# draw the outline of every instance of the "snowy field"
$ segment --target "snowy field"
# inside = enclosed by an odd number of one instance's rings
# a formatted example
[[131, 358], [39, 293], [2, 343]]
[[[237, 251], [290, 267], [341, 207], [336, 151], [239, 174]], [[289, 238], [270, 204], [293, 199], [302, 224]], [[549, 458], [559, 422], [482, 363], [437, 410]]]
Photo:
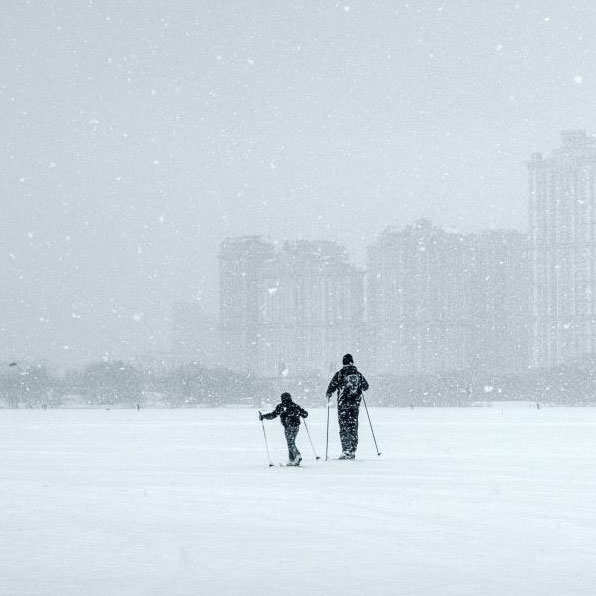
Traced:
[[[421, 595], [507, 594], [564, 595], [596, 593], [596, 409], [501, 407], [466, 409], [375, 409], [371, 411], [383, 457], [377, 459], [365, 416], [361, 416], [361, 447], [356, 461], [315, 461], [303, 428], [297, 440], [304, 457], [304, 468], [266, 467], [262, 429], [253, 409], [140, 410], [0, 411], [0, 593], [14, 595], [172, 595]], [[266, 424], [273, 461], [284, 461], [286, 456], [280, 423], [272, 420]], [[310, 411], [309, 426], [320, 455], [324, 456], [325, 409]], [[339, 455], [336, 420], [332, 419], [330, 456]]]

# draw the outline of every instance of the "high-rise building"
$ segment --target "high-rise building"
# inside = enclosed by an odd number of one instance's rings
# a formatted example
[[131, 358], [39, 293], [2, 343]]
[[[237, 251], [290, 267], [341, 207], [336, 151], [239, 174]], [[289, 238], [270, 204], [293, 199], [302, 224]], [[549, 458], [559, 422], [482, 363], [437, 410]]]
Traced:
[[466, 238], [462, 234], [445, 232], [424, 219], [402, 230], [391, 227], [384, 231], [375, 245], [368, 247], [367, 309], [367, 322], [375, 355], [371, 364], [377, 372], [396, 375], [424, 374], [460, 370], [468, 365], [468, 344], [470, 324], [469, 303], [470, 256]]
[[222, 245], [220, 256], [220, 316], [225, 364], [230, 367], [273, 377], [328, 371], [337, 364], [343, 353], [356, 350], [363, 331], [364, 298], [363, 293], [363, 272], [349, 262], [346, 251], [333, 242], [286, 242], [280, 249], [255, 237], [226, 240]]
[[471, 326], [469, 344], [470, 367], [477, 372], [503, 373], [520, 372], [527, 369], [529, 362], [529, 313], [531, 285], [527, 235], [513, 230], [492, 230], [468, 236], [468, 242], [471, 252], [471, 272], [469, 286], [469, 299]]
[[534, 154], [529, 163], [529, 223], [531, 239], [532, 283], [531, 303], [532, 307], [531, 364], [536, 367], [550, 367], [566, 363], [571, 364], [595, 357], [596, 347], [596, 139], [587, 135], [584, 131], [569, 131], [562, 133], [562, 146], [545, 159], [540, 153]]
[[261, 332], [263, 291], [269, 271], [275, 266], [275, 247], [256, 236], [225, 239], [221, 245], [219, 257], [220, 283], [219, 299], [220, 303], [220, 330], [222, 363], [229, 368], [249, 372], [255, 372], [263, 370], [265, 366], [262, 353]]
[[268, 271], [268, 278], [262, 293], [263, 303], [261, 338], [268, 369], [273, 374], [303, 374], [311, 372], [327, 372], [337, 365], [343, 353], [357, 350], [363, 326], [364, 304], [363, 279], [365, 273], [349, 262], [346, 250], [332, 242], [324, 241], [311, 242], [301, 241], [297, 242], [286, 242], [277, 254], [276, 266]]
[[420, 375], [472, 370], [479, 372], [513, 372], [528, 367], [528, 315], [529, 269], [527, 263], [527, 237], [519, 232], [501, 230], [472, 234], [449, 232], [433, 226], [427, 221], [421, 220], [404, 229], [388, 228], [368, 251], [367, 308], [367, 323], [374, 356], [369, 366], [378, 373], [398, 375]]

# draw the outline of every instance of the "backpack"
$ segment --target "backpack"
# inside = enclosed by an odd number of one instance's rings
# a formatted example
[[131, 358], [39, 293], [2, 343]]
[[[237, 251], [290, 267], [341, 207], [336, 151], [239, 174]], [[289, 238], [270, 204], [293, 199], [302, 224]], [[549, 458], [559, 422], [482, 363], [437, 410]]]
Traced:
[[350, 397], [354, 397], [358, 395], [360, 387], [360, 375], [357, 373], [352, 373], [345, 376], [343, 380], [344, 388], [344, 394]]

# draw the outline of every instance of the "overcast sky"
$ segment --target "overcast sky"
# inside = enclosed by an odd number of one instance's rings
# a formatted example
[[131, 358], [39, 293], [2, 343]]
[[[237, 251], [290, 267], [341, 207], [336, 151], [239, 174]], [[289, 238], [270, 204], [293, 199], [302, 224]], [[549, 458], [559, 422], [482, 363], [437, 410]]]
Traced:
[[365, 248], [387, 224], [405, 225], [420, 217], [463, 230], [526, 226], [526, 160], [532, 151], [556, 148], [560, 129], [579, 128], [596, 133], [596, 3], [589, 1], [354, 1], [202, 0], [177, 1], [9, 1], [2, 4], [0, 24], [0, 360], [43, 357], [62, 362], [129, 356], [139, 351], [168, 348], [168, 318], [171, 302], [199, 299], [215, 314], [217, 307], [217, 250], [226, 235], [260, 234], [273, 240], [327, 238], [345, 244], [356, 261], [363, 265]]

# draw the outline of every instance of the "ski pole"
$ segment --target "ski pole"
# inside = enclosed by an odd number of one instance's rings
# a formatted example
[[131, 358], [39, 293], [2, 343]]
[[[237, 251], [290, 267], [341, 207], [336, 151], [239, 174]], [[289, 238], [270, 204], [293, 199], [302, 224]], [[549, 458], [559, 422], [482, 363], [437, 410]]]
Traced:
[[371, 430], [377, 453], [378, 456], [381, 456], [381, 452], [379, 450], [376, 440], [373, 428], [372, 423], [366, 403], [364, 396], [365, 395], [362, 395], [362, 399], [364, 404], [367, 415]]
[[273, 462], [272, 464], [269, 452], [268, 445], [264, 423], [263, 421], [261, 412], [259, 410], [259, 415], [262, 426], [264, 437], [266, 449], [268, 463], [269, 467], [273, 467]]
[[316, 453], [312, 439], [307, 425], [306, 420], [304, 420], [304, 423], [307, 434], [316, 460], [319, 460], [320, 458]]
[[326, 446], [325, 457], [325, 461], [328, 461], [328, 454], [329, 434], [329, 420], [330, 412], [329, 414], [330, 408], [330, 400], [328, 397], [327, 408], [327, 422], [326, 429], [327, 427], [326, 434]]

